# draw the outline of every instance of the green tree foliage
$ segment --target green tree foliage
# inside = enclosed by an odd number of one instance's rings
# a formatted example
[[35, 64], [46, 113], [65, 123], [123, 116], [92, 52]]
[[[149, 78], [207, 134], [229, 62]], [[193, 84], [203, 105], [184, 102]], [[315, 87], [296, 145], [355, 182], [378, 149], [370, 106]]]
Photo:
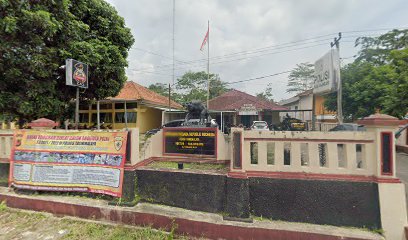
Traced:
[[[175, 84], [175, 90], [176, 94], [172, 93], [172, 99], [180, 103], [184, 103], [189, 102], [193, 100], [199, 100], [205, 103], [207, 98], [207, 73], [203, 71], [199, 72], [193, 72], [189, 71], [184, 74], [177, 80], [177, 84]], [[218, 96], [228, 91], [227, 83], [220, 80], [220, 77], [216, 74], [210, 74], [210, 99]]]
[[163, 96], [169, 97], [168, 96], [168, 84], [160, 83], [155, 83], [150, 85], [149, 85], [148, 89], [153, 91]]
[[41, 1], [25, 0], [18, 1], [10, 0], [0, 0], [0, 80], [0, 110], [7, 115], [31, 120], [39, 117], [60, 118], [67, 109], [68, 104], [75, 96], [75, 87], [65, 86], [65, 71], [59, 67], [64, 65], [67, 58], [73, 58], [89, 64], [89, 89], [82, 91], [81, 97], [85, 99], [101, 99], [118, 94], [126, 79], [125, 70], [128, 51], [134, 41], [130, 30], [125, 27], [124, 19], [118, 15], [115, 9], [103, 0], [76, 1], [72, 0], [45, 0]]
[[[408, 111], [408, 45], [408, 31], [395, 30], [375, 38], [360, 38], [355, 43], [363, 48], [354, 62], [345, 66], [341, 72], [343, 91], [343, 110], [346, 120], [353, 120], [373, 114], [377, 110], [398, 117], [404, 116]], [[332, 93], [326, 97], [325, 105], [328, 109], [335, 111], [337, 108], [336, 98], [338, 93]]]
[[266, 88], [263, 92], [259, 93], [256, 94], [257, 97], [264, 100], [272, 102], [274, 102], [272, 90], [272, 84], [268, 84]]
[[301, 63], [296, 65], [296, 66], [290, 73], [288, 77], [287, 90], [285, 90], [289, 93], [300, 93], [310, 89], [312, 89], [314, 81], [314, 65], [306, 62], [307, 63]]

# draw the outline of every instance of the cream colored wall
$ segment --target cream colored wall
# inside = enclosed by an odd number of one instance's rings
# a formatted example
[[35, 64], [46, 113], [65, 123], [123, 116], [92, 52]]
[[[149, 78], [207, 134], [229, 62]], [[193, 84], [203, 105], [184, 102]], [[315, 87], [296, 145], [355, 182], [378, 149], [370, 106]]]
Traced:
[[14, 131], [12, 130], [0, 130], [0, 159], [3, 160], [8, 160], [10, 159], [13, 141], [13, 137]]
[[[139, 149], [139, 129], [137, 128], [131, 128], [130, 130], [129, 128], [130, 134], [130, 139], [131, 143], [130, 146], [131, 156], [130, 161], [130, 165], [134, 165], [139, 162], [140, 162]], [[129, 139], [128, 140], [129, 142]]]
[[148, 139], [146, 141], [143, 148], [141, 149], [140, 150], [140, 161], [151, 158], [152, 157], [162, 157], [163, 155], [163, 130], [160, 130], [160, 131], [153, 135]]
[[231, 146], [229, 137], [225, 135], [219, 130], [217, 130], [217, 160], [230, 160], [231, 150]]
[[380, 207], [381, 221], [382, 228], [384, 231], [384, 235], [386, 239], [399, 240], [405, 240], [404, 227], [407, 226], [407, 216], [406, 203], [405, 188], [403, 183], [379, 183], [378, 186]]
[[159, 128], [161, 126], [162, 118], [162, 111], [160, 110], [144, 106], [141, 106], [138, 108], [137, 125], [141, 133], [145, 133], [147, 131], [155, 128]]

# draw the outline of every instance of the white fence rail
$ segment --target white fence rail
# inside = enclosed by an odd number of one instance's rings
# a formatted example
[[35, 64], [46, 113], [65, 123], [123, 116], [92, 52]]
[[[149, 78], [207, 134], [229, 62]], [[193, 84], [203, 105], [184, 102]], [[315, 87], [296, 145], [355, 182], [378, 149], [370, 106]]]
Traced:
[[[378, 145], [377, 136], [376, 132], [309, 132], [267, 131], [244, 131], [236, 128], [232, 131], [241, 134], [240, 146], [233, 139], [233, 148], [231, 158], [231, 170], [249, 172], [253, 171], [262, 172], [286, 172], [326, 174], [338, 174], [368, 176], [377, 176], [382, 171], [379, 162], [379, 154], [382, 154]], [[238, 147], [241, 149], [238, 154], [234, 149]], [[238, 158], [233, 153], [241, 155]], [[392, 154], [390, 161], [394, 162]], [[391, 175], [393, 175], [393, 169], [390, 169]]]

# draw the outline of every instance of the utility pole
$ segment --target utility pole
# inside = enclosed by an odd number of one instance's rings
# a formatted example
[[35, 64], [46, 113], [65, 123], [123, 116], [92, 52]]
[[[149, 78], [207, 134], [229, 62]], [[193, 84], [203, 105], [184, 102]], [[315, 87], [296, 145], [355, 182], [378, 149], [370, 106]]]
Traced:
[[169, 84], [168, 87], [168, 103], [169, 111], [171, 111], [171, 84]]
[[172, 83], [174, 86], [175, 76], [175, 0], [173, 0], [173, 25], [172, 42], [172, 54], [173, 52], [172, 61]]
[[210, 86], [210, 65], [209, 61], [210, 57], [209, 58], [210, 52], [210, 41], [209, 24], [209, 19], [208, 21], [208, 28], [207, 45], [208, 43], [207, 50], [208, 48], [207, 57], [207, 89], [207, 111], [209, 108], [209, 104]]
[[[344, 123], [343, 122], [342, 100], [342, 85], [340, 73], [341, 67], [339, 61], [339, 70], [337, 82], [338, 83], [337, 90], [338, 90], [337, 95], [337, 115], [339, 123], [340, 124]], [[331, 42], [330, 45], [332, 49], [334, 45], [335, 45], [338, 52], [339, 57], [340, 55], [340, 50], [339, 48], [340, 40], [342, 37], [342, 36], [341, 32], [339, 32], [337, 37], [334, 38], [334, 42]]]

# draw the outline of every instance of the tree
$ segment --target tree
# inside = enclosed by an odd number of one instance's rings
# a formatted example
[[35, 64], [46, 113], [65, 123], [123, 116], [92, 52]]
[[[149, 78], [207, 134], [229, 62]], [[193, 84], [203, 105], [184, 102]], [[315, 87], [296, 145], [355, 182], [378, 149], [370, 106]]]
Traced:
[[41, 117], [60, 118], [69, 107], [69, 103], [75, 96], [75, 87], [65, 86], [65, 71], [59, 67], [64, 65], [67, 58], [72, 58], [89, 64], [89, 88], [81, 91], [81, 99], [101, 99], [118, 94], [126, 79], [125, 71], [127, 54], [134, 41], [133, 37], [129, 29], [125, 27], [124, 19], [118, 15], [115, 9], [103, 0], [74, 1], [70, 0], [55, 1], [51, 0], [38, 1], [28, 0], [17, 1], [9, 0], [0, 0], [0, 50], [1, 54], [0, 63], [0, 92], [0, 110], [7, 115], [30, 120]]
[[[185, 103], [194, 100], [199, 100], [205, 103], [207, 99], [207, 73], [203, 71], [199, 72], [192, 72], [190, 71], [185, 73], [182, 77], [177, 80], [177, 84], [175, 86], [176, 90], [179, 95], [179, 99], [175, 99], [181, 103]], [[219, 76], [216, 74], [210, 74], [210, 94], [209, 98], [211, 99], [220, 95], [223, 93], [228, 91], [229, 89], [226, 87], [227, 83], [220, 80]]]
[[163, 96], [169, 97], [168, 96], [168, 84], [160, 83], [155, 83], [150, 85], [149, 85], [148, 89], [153, 91]]
[[391, 51], [396, 50], [401, 50], [407, 48], [408, 42], [408, 29], [401, 30], [395, 29], [391, 31], [378, 37], [361, 37], [356, 40], [355, 46], [362, 46], [356, 59], [357, 62], [364, 61], [369, 62], [378, 66], [383, 65], [389, 62], [389, 58]]
[[263, 91], [265, 92], [257, 93], [256, 96], [257, 97], [259, 98], [267, 101], [274, 102], [272, 91], [272, 84], [268, 84], [266, 89]]
[[[398, 117], [404, 116], [408, 111], [408, 69], [408, 31], [394, 30], [376, 38], [362, 38], [357, 40], [357, 44], [360, 44], [362, 47], [356, 60], [342, 69], [343, 105], [343, 110], [346, 120], [353, 120], [373, 114], [378, 110], [384, 113]], [[327, 96], [325, 103], [326, 107], [330, 110], [337, 110], [336, 98], [338, 93], [333, 93]]]
[[301, 63], [296, 65], [296, 66], [290, 73], [288, 77], [287, 92], [290, 93], [294, 92], [296, 93], [300, 93], [310, 89], [312, 89], [314, 81], [314, 65], [306, 62], [307, 63]]
[[[160, 83], [155, 83], [150, 85], [149, 85], [148, 89], [152, 90], [152, 91], [157, 93], [168, 98], [169, 92], [168, 84]], [[174, 88], [171, 88], [171, 93], [170, 91], [171, 96], [171, 100], [175, 101], [176, 102], [181, 102], [183, 96], [177, 93], [176, 93]]]

